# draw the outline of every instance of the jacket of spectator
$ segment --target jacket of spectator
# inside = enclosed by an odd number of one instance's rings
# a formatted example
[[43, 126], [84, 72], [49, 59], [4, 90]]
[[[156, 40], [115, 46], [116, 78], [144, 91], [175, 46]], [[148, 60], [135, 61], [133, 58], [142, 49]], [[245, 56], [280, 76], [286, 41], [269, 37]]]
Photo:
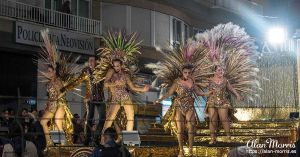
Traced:
[[21, 127], [23, 126], [19, 126], [18, 123], [14, 122], [13, 123], [9, 129], [10, 136], [11, 138], [10, 142], [4, 145], [3, 148], [2, 153], [2, 157], [38, 157], [38, 155], [36, 147], [32, 142], [28, 141], [25, 140], [23, 136], [22, 138], [22, 131]]
[[[36, 149], [35, 145], [31, 142], [29, 141], [25, 141], [25, 149], [24, 147], [23, 157], [38, 157], [37, 149]], [[22, 155], [18, 154], [15, 150], [15, 149], [11, 143], [7, 143], [9, 144], [5, 144], [3, 148], [2, 157], [21, 157]]]
[[116, 144], [115, 140], [116, 136], [116, 132], [115, 129], [111, 128], [107, 128], [104, 132], [104, 136], [103, 136], [105, 144], [95, 149], [92, 155], [92, 157], [131, 157], [131, 155], [128, 150], [127, 150], [125, 146], [121, 146], [117, 144]]

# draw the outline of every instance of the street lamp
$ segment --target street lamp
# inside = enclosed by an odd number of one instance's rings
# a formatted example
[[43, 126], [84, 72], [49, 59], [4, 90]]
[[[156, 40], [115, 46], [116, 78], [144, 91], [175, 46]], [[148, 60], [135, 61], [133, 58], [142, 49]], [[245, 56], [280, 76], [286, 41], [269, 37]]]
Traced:
[[270, 29], [269, 29], [267, 33], [267, 39], [270, 44], [275, 45], [281, 44], [285, 42], [287, 37], [287, 33], [285, 29], [281, 27], [274, 27]]

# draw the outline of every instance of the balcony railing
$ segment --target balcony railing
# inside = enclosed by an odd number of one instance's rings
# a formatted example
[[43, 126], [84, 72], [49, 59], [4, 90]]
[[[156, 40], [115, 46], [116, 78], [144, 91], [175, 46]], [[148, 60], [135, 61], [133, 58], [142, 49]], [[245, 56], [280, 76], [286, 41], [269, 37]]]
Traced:
[[100, 35], [101, 31], [101, 21], [77, 16], [75, 15], [65, 13], [44, 8], [42, 8], [22, 3], [11, 0], [0, 0], [0, 16], [4, 16], [19, 19], [26, 21], [31, 21], [33, 22], [51, 26], [82, 32], [91, 34]]

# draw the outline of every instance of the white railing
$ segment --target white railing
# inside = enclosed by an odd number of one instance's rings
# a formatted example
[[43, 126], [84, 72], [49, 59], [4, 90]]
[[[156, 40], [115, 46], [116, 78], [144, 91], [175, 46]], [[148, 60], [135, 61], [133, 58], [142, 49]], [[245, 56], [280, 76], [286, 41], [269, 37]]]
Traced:
[[11, 0], [0, 0], [0, 16], [4, 16], [33, 22], [51, 26], [68, 29], [77, 31], [91, 34], [100, 35], [101, 31], [101, 21], [77, 16], [75, 15], [65, 13], [44, 8], [42, 8], [22, 3]]

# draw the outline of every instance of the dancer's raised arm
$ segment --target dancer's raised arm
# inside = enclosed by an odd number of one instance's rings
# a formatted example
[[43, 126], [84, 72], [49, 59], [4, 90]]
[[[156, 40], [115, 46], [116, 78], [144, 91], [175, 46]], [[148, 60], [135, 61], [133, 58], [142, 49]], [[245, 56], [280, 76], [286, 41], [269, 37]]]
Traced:
[[176, 90], [177, 84], [174, 82], [170, 88], [167, 93], [157, 100], [156, 99], [155, 103], [159, 103], [163, 100], [171, 96]]
[[145, 85], [144, 87], [139, 87], [135, 86], [127, 74], [126, 76], [126, 82], [130, 89], [134, 91], [142, 92], [146, 92], [149, 91], [149, 87], [150, 89], [149, 85]]

